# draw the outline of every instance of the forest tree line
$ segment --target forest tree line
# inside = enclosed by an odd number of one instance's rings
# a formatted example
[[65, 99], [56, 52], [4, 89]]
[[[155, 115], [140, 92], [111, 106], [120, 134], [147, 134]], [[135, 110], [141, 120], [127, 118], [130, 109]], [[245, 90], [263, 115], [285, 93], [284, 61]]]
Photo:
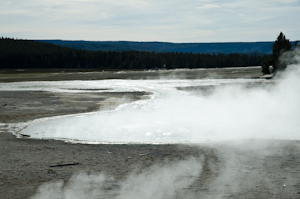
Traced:
[[95, 51], [79, 50], [72, 48], [41, 42], [30, 40], [25, 40], [1, 37], [0, 40], [0, 69], [56, 69], [86, 69], [109, 70], [136, 70], [159, 69], [188, 68], [213, 68], [243, 66], [254, 66], [261, 65], [265, 59], [269, 57], [269, 55], [257, 54], [238, 54], [240, 53], [221, 54], [179, 53], [175, 52], [159, 53], [143, 51], [125, 51], [121, 52], [113, 51]]

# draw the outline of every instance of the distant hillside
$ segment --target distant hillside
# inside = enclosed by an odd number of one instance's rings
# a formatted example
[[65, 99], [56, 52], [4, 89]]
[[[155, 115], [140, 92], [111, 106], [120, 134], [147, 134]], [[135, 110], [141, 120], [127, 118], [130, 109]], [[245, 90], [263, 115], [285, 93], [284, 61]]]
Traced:
[[[138, 70], [161, 69], [188, 68], [216, 68], [227, 67], [250, 66], [258, 66], [270, 55], [254, 53], [250, 54], [232, 53], [228, 54], [222, 53], [215, 54], [203, 53], [189, 53], [167, 52], [153, 52], [155, 48], [162, 47], [164, 43], [158, 43], [154, 42], [145, 44], [152, 45], [152, 49], [141, 51], [143, 49], [128, 50], [124, 51], [126, 45], [116, 45], [124, 48], [122, 52], [112, 51], [92, 51], [75, 49], [45, 42], [4, 38], [0, 38], [0, 69], [26, 69], [31, 68], [40, 69], [44, 68], [51, 69], [86, 69], [109, 70]], [[128, 44], [129, 48], [133, 42], [114, 42], [117, 44], [123, 43]], [[168, 45], [174, 45], [174, 50], [178, 44], [167, 44], [164, 51], [166, 51]], [[87, 45], [92, 46], [90, 42], [82, 42]], [[70, 45], [77, 43], [69, 42]], [[134, 42], [137, 44], [144, 44], [142, 43]]]
[[119, 41], [115, 42], [111, 41], [76, 41], [54, 40], [35, 40], [38, 41], [45, 42], [68, 47], [85, 50], [96, 51], [100, 50], [103, 51], [120, 51], [118, 52], [135, 50], [138, 51], [143, 51], [163, 53], [165, 52], [202, 53], [214, 54], [221, 53], [227, 54], [232, 53], [241, 53], [250, 54], [254, 53], [263, 54], [272, 54], [272, 49], [271, 47], [274, 42], [247, 42], [225, 43], [177, 43], [155, 42], [141, 42]]

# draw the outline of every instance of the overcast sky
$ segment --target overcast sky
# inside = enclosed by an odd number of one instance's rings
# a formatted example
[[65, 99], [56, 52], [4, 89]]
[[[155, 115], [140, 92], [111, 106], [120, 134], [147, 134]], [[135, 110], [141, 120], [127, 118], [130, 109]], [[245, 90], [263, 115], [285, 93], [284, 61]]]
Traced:
[[300, 0], [0, 0], [0, 36], [27, 39], [52, 39], [75, 40], [112, 41], [144, 41], [185, 42], [238, 42], [261, 41], [274, 41], [281, 30], [289, 40], [300, 40]]

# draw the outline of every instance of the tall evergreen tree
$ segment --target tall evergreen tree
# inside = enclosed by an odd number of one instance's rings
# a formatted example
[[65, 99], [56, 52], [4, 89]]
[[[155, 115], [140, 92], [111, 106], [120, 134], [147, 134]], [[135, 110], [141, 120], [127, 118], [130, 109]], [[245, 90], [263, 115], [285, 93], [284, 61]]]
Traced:
[[274, 66], [274, 72], [276, 72], [284, 69], [288, 66], [280, 61], [279, 57], [285, 52], [291, 50], [292, 45], [288, 39], [286, 39], [285, 35], [281, 32], [278, 37], [274, 44], [273, 43], [272, 48], [274, 59], [275, 60], [274, 63], [273, 68]]
[[287, 66], [287, 65], [279, 60], [280, 56], [285, 52], [291, 50], [292, 46], [290, 42], [281, 31], [279, 35], [272, 46], [272, 52], [273, 52], [272, 56], [266, 59], [263, 64], [262, 71], [265, 74], [270, 74], [271, 71], [269, 69], [270, 66], [273, 66], [273, 72], [276, 73], [276, 72], [284, 70]]

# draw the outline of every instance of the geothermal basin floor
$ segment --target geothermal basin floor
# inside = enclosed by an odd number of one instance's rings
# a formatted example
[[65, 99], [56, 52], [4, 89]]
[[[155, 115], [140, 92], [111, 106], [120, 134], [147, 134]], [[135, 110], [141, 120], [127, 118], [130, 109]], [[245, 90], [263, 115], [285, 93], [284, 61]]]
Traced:
[[[200, 173], [192, 184], [176, 193], [173, 198], [255, 198], [259, 199], [268, 198], [300, 198], [300, 141], [288, 140], [269, 140], [251, 139], [235, 141], [212, 142], [199, 144], [163, 144], [159, 145], [137, 144], [122, 144], [118, 145], [102, 144], [97, 145], [79, 144], [72, 144], [61, 141], [44, 139], [39, 140], [25, 138], [17, 138], [9, 132], [8, 125], [16, 123], [45, 117], [94, 111], [100, 109], [105, 110], [114, 108], [121, 104], [147, 97], [147, 93], [90, 93], [80, 94], [52, 93], [36, 91], [27, 92], [17, 91], [0, 91], [0, 151], [0, 198], [6, 199], [14, 198], [18, 199], [29, 198], [36, 194], [40, 186], [45, 183], [54, 182], [61, 180], [67, 184], [72, 176], [82, 172], [93, 175], [104, 174], [110, 177], [106, 181], [102, 198], [114, 198], [120, 194], [120, 188], [129, 174], [133, 172], [139, 174], [155, 165], [159, 168], [165, 166], [172, 165], [192, 157], [200, 162], [202, 169]], [[71, 164], [64, 166], [52, 166], [60, 164]]]

